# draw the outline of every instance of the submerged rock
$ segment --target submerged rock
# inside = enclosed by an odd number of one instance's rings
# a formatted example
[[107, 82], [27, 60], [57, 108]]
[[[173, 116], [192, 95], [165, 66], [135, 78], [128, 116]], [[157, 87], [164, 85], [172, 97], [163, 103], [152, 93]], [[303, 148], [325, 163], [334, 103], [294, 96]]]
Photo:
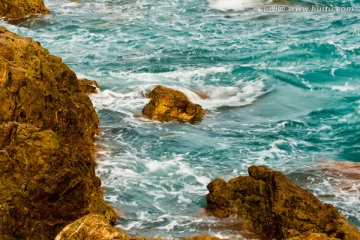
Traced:
[[236, 217], [248, 222], [249, 226], [264, 237], [264, 239], [286, 239], [296, 237], [296, 239], [318, 239], [316, 235], [309, 236], [305, 238], [305, 234], [312, 233], [325, 234], [329, 239], [334, 238], [345, 240], [349, 240], [360, 239], [360, 232], [350, 223], [330, 204], [324, 204], [312, 194], [298, 186], [286, 176], [280, 172], [272, 170], [264, 166], [252, 166], [248, 170], [250, 176], [242, 176], [234, 178], [227, 182], [222, 179], [215, 179], [208, 185], [209, 193], [206, 197], [207, 201], [206, 210], [218, 217]]
[[182, 92], [158, 85], [146, 96], [150, 98], [150, 102], [145, 106], [142, 112], [144, 116], [152, 120], [165, 121], [186, 121], [192, 123], [200, 121], [205, 114], [204, 109], [200, 105], [191, 103], [186, 96]]
[[99, 122], [98, 117], [88, 96], [81, 91], [77, 77], [58, 57], [53, 56], [37, 42], [10, 32], [4, 28], [0, 26], [0, 183], [0, 235], [2, 239], [53, 239], [64, 226], [75, 220], [92, 212], [104, 215], [108, 222], [115, 222], [115, 213], [104, 201], [99, 178], [95, 176], [94, 145], [94, 135], [98, 132]]
[[0, 1], [0, 17], [4, 17], [8, 19], [19, 18], [21, 18], [29, 15], [38, 14], [47, 14], [50, 12], [49, 11], [44, 4], [44, 0], [4, 0]]

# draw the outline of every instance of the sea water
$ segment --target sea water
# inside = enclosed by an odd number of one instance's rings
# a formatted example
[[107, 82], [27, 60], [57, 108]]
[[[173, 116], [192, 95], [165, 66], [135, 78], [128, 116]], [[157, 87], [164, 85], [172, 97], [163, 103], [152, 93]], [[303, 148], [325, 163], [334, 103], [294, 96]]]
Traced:
[[[16, 33], [34, 38], [53, 54], [61, 57], [79, 76], [98, 81], [104, 91], [90, 97], [101, 119], [101, 132], [97, 138], [98, 154], [97, 174], [102, 180], [106, 200], [122, 213], [115, 226], [134, 236], [173, 238], [204, 234], [237, 239], [256, 238], [239, 227], [240, 223], [234, 219], [221, 220], [202, 214], [206, 204], [207, 184], [213, 179], [218, 177], [227, 179], [247, 173], [247, 166], [262, 164], [281, 171], [324, 201], [333, 204], [354, 224], [360, 229], [360, 75], [360, 1], [281, 1], [288, 6], [312, 6], [316, 4], [353, 7], [353, 11], [341, 12], [275, 11], [270, 1], [230, 0], [175, 0], [171, 1], [147, 0], [46, 0], [51, 15], [27, 20], [15, 26], [0, 22]], [[202, 122], [197, 124], [162, 123], [147, 120], [141, 116], [141, 110], [149, 100], [144, 95], [159, 83], [183, 91], [193, 101], [202, 105], [207, 113]]]

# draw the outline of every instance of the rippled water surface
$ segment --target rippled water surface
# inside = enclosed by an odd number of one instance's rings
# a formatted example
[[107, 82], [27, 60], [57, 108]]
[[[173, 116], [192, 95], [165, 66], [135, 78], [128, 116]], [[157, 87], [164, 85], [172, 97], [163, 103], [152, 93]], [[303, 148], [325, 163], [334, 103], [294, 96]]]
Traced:
[[[264, 164], [281, 171], [325, 201], [333, 204], [360, 229], [360, 17], [360, 1], [324, 1], [292, 2], [287, 5], [311, 6], [317, 4], [353, 7], [353, 12], [261, 12], [259, 8], [274, 3], [248, 0], [186, 0], [163, 1], [155, 0], [97, 0], [61, 1], [47, 0], [46, 4], [53, 13], [49, 16], [30, 19], [16, 26], [0, 22], [14, 32], [35, 38], [52, 53], [59, 56], [81, 77], [97, 80], [105, 90], [91, 97], [101, 119], [102, 129], [97, 141], [100, 148], [97, 173], [102, 178], [107, 201], [124, 213], [116, 225], [132, 235], [172, 238], [201, 234], [209, 234], [237, 239], [250, 239], [256, 237], [240, 229], [236, 220], [220, 220], [202, 215], [202, 210], [205, 205], [206, 185], [217, 176], [227, 179], [246, 173], [247, 167], [253, 164]], [[194, 101], [204, 106], [208, 113], [202, 122], [194, 125], [186, 124], [151, 122], [140, 117], [141, 109], [148, 101], [143, 95], [158, 83], [182, 90]]]

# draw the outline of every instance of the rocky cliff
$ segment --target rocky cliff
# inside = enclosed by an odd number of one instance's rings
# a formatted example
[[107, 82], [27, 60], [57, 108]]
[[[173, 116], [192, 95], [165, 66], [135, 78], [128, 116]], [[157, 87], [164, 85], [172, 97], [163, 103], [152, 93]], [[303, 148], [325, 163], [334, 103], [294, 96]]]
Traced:
[[8, 19], [19, 18], [21, 18], [29, 15], [38, 14], [47, 14], [50, 12], [49, 11], [44, 4], [44, 0], [1, 0], [0, 3], [0, 17], [4, 17]]
[[209, 193], [206, 197], [207, 201], [206, 210], [211, 213], [219, 217], [236, 217], [246, 222], [250, 228], [263, 236], [263, 239], [287, 239], [291, 238], [296, 239], [334, 239], [351, 240], [360, 239], [360, 234], [356, 227], [351, 224], [330, 204], [324, 204], [312, 194], [298, 186], [286, 176], [280, 172], [272, 170], [264, 166], [253, 166], [248, 169], [249, 176], [242, 176], [234, 178], [227, 182], [222, 179], [215, 179], [208, 185]]
[[[17, 35], [0, 26], [0, 183], [0, 239], [55, 239], [59, 240], [90, 239], [106, 239], [145, 240], [145, 238], [131, 238], [122, 231], [111, 226], [116, 217], [114, 211], [104, 202], [100, 179], [95, 176], [94, 143], [94, 135], [98, 132], [99, 120], [90, 100], [86, 93], [95, 93], [98, 87], [95, 82], [87, 80], [79, 81], [74, 73], [59, 58], [52, 55], [37, 42]], [[187, 240], [219, 240], [218, 238], [207, 236], [198, 236]]]
[[94, 135], [98, 132], [99, 121], [96, 113], [88, 96], [81, 91], [77, 77], [58, 57], [53, 56], [38, 43], [28, 38], [21, 37], [8, 31], [0, 26], [0, 182], [0, 237], [12, 239], [53, 239], [58, 232], [67, 224], [83, 216], [93, 212], [106, 216], [108, 222], [112, 222], [116, 219], [113, 211], [104, 201], [99, 179], [95, 176], [94, 145]]

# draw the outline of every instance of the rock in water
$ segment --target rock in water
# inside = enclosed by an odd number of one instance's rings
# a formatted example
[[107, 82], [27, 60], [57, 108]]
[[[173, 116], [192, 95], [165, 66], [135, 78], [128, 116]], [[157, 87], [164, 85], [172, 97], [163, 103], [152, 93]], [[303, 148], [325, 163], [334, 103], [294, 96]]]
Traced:
[[17, 18], [21, 18], [29, 15], [36, 14], [47, 14], [50, 12], [49, 11], [44, 4], [44, 0], [1, 0], [0, 3], [0, 17], [4, 17], [10, 19]]
[[186, 121], [192, 123], [200, 121], [205, 114], [205, 112], [200, 105], [191, 103], [186, 96], [182, 92], [158, 85], [146, 96], [150, 98], [150, 102], [145, 106], [142, 112], [146, 117], [152, 120], [165, 121]]
[[95, 176], [94, 145], [94, 135], [98, 132], [99, 122], [98, 117], [88, 96], [81, 91], [77, 77], [58, 57], [53, 56], [37, 42], [27, 38], [21, 37], [0, 26], [0, 184], [0, 239], [53, 239], [64, 226], [77, 219], [90, 213], [98, 213], [104, 215], [109, 222], [115, 221], [115, 213], [104, 201], [99, 178]]
[[286, 239], [296, 237], [295, 239], [319, 239], [317, 237], [322, 235], [315, 235], [306, 237], [306, 233], [314, 233], [325, 234], [329, 239], [334, 238], [345, 240], [351, 240], [360, 239], [360, 234], [356, 227], [351, 224], [330, 204], [324, 204], [312, 194], [298, 186], [281, 172], [272, 170], [264, 166], [252, 166], [248, 170], [250, 176], [242, 176], [234, 178], [227, 182], [222, 179], [214, 179], [208, 186], [209, 194], [206, 196], [207, 202], [206, 210], [218, 217], [225, 217], [234, 216], [248, 222], [252, 229], [262, 235], [266, 239]]

